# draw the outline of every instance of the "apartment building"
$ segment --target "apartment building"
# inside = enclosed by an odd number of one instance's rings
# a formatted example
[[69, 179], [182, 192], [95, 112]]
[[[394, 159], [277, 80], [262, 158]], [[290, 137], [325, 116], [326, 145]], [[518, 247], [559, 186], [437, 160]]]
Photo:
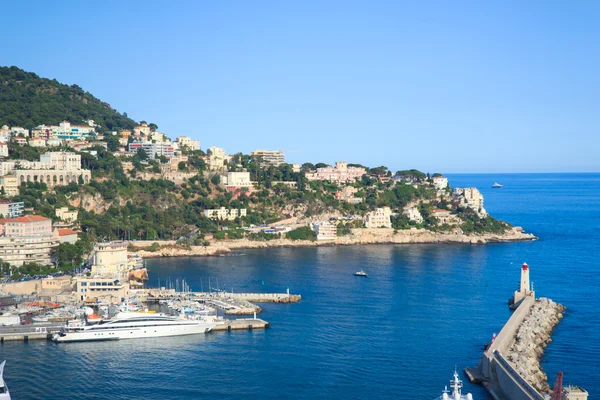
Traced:
[[477, 188], [456, 188], [454, 191], [454, 199], [459, 206], [471, 208], [482, 217], [487, 216], [487, 212], [484, 208], [484, 200], [483, 196]]
[[33, 215], [29, 215], [16, 218], [0, 219], [0, 258], [4, 261], [16, 266], [20, 266], [24, 263], [30, 263], [34, 262], [46, 265], [52, 263], [51, 252], [54, 247], [59, 246], [59, 238], [57, 233], [52, 230], [52, 221], [44, 217]]
[[392, 228], [391, 219], [391, 211], [389, 207], [385, 206], [384, 207], [378, 208], [374, 211], [368, 212], [365, 217], [364, 222], [366, 228]]
[[187, 136], [179, 136], [175, 139], [181, 149], [186, 148], [191, 151], [200, 150], [200, 141], [198, 140], [194, 140]]
[[312, 225], [312, 229], [317, 235], [317, 241], [329, 241], [337, 239], [337, 226], [334, 225], [328, 222], [317, 222]]
[[207, 157], [207, 163], [210, 171], [216, 171], [224, 169], [224, 165], [226, 157], [225, 149], [214, 146], [209, 148], [209, 154]]
[[0, 215], [4, 218], [16, 218], [23, 215], [24, 209], [24, 202], [17, 202], [6, 200], [0, 200]]
[[3, 158], [8, 157], [9, 153], [8, 148], [8, 146], [6, 142], [0, 142], [0, 157]]
[[269, 165], [278, 166], [285, 163], [285, 157], [282, 151], [276, 150], [256, 150], [251, 152], [251, 157], [253, 161], [258, 163], [262, 165]]
[[143, 149], [151, 160], [162, 156], [170, 158], [174, 157], [174, 149], [171, 143], [163, 143], [141, 142], [135, 142], [128, 145], [128, 150], [131, 155], [136, 155], [139, 149]]
[[435, 176], [437, 177], [433, 177], [432, 180], [434, 187], [438, 190], [442, 190], [447, 188], [448, 186], [448, 180], [446, 177], [442, 176]]

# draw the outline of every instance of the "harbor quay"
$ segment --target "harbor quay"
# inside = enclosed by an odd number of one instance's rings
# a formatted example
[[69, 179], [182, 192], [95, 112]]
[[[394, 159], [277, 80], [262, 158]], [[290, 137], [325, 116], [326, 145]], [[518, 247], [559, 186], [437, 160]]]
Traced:
[[486, 345], [485, 351], [476, 367], [464, 369], [471, 383], [481, 383], [495, 400], [580, 400], [587, 400], [587, 392], [579, 387], [570, 386], [562, 388], [562, 374], [560, 372], [553, 389], [548, 383], [548, 378], [541, 368], [540, 360], [544, 350], [551, 341], [551, 332], [563, 317], [566, 307], [546, 298], [536, 298], [529, 281], [529, 265], [522, 264], [520, 286], [509, 301], [510, 307], [515, 310], [498, 335], [493, 337], [492, 342]]
[[[131, 289], [132, 298], [124, 299], [120, 305], [105, 304], [92, 298], [78, 304], [62, 304], [39, 301], [32, 301], [29, 297], [27, 302], [17, 302], [14, 297], [7, 297], [7, 306], [13, 308], [2, 315], [0, 330], [0, 343], [12, 341], [46, 340], [52, 338], [71, 323], [83, 320], [89, 323], [90, 317], [109, 322], [114, 312], [123, 312], [141, 316], [167, 310], [168, 315], [179, 315], [191, 320], [207, 318], [213, 322], [211, 332], [265, 329], [270, 327], [270, 323], [255, 316], [263, 309], [249, 301], [264, 303], [295, 303], [301, 300], [301, 295], [286, 293], [228, 293], [223, 291], [213, 292], [177, 292], [173, 289]], [[218, 316], [217, 309], [227, 316], [235, 316], [228, 318]], [[247, 315], [252, 317], [247, 318], [234, 318]], [[155, 315], [166, 315], [161, 313]]]
[[[26, 342], [30, 340], [49, 340], [62, 329], [63, 324], [36, 324], [34, 325], [11, 327], [0, 327], [0, 344], [12, 341], [19, 341]], [[211, 332], [235, 331], [246, 330], [253, 330], [266, 329], [270, 327], [270, 323], [260, 318], [239, 318], [237, 319], [224, 319], [219, 321], [216, 326], [212, 328]]]
[[161, 289], [151, 289], [146, 296], [140, 298], [141, 302], [152, 303], [166, 303], [171, 300], [176, 299], [185, 299], [198, 302], [224, 311], [226, 315], [251, 315], [262, 312], [262, 308], [252, 303], [276, 303], [280, 304], [291, 303], [296, 303], [300, 301], [302, 296], [298, 294], [282, 293], [234, 293], [222, 291], [216, 292], [177, 292]]

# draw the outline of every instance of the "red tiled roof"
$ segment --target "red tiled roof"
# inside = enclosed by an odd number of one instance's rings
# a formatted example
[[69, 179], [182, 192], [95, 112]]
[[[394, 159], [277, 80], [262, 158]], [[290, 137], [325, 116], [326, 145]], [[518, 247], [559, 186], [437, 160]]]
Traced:
[[59, 236], [76, 235], [77, 233], [71, 229], [65, 228], [67, 229], [58, 229], [58, 232]]
[[33, 222], [50, 221], [50, 219], [42, 216], [34, 215], [27, 215], [22, 217], [7, 219], [0, 219], [0, 224], [3, 224], [11, 222], [21, 222], [28, 223]]

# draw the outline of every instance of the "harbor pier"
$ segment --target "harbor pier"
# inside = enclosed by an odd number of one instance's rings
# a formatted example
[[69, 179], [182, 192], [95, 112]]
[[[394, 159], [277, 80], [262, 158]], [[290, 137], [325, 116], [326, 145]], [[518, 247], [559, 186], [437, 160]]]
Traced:
[[45, 340], [51, 338], [54, 333], [58, 332], [63, 325], [61, 324], [43, 324], [37, 325], [24, 325], [14, 326], [0, 327], [0, 343], [11, 341]]
[[[516, 291], [510, 303], [515, 310], [500, 332], [486, 349], [476, 368], [468, 368], [464, 371], [472, 383], [481, 383], [495, 400], [547, 400], [547, 395], [551, 392], [546, 374], [542, 370], [540, 364], [540, 358], [547, 344], [551, 341], [550, 336], [553, 329], [558, 323], [563, 315], [565, 307], [545, 298], [535, 299], [535, 293], [530, 289], [529, 278], [529, 265], [523, 264], [521, 271], [521, 280], [520, 289]], [[559, 400], [570, 400], [575, 398], [562, 393], [562, 388], [553, 388], [561, 392]]]

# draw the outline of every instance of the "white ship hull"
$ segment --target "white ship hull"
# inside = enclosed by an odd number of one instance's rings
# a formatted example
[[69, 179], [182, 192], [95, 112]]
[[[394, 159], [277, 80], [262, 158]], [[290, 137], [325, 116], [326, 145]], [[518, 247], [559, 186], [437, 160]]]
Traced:
[[73, 332], [67, 332], [56, 334], [52, 339], [56, 342], [69, 342], [92, 341], [116, 340], [161, 337], [190, 335], [208, 333], [217, 323], [211, 323], [191, 321], [179, 321], [175, 323], [147, 326], [136, 326], [133, 323], [132, 326], [114, 327], [108, 327], [104, 328], [100, 326]]

